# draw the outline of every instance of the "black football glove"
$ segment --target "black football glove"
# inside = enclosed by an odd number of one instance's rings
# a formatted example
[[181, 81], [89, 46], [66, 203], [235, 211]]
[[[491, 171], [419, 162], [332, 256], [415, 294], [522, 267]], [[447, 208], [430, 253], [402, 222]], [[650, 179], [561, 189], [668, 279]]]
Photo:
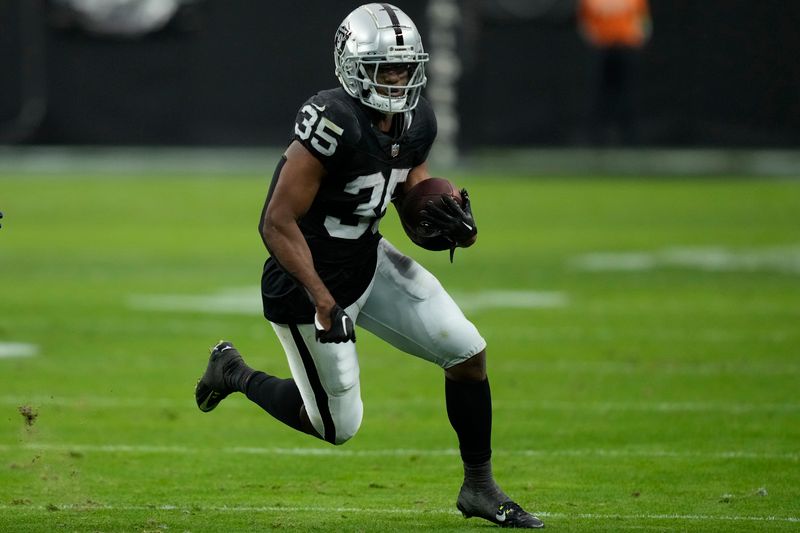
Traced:
[[[3, 217], [3, 214], [0, 210], [0, 219], [4, 218]], [[1, 223], [0, 225], [0, 229], [2, 227]]]
[[355, 333], [353, 321], [339, 305], [335, 305], [332, 310], [330, 315], [331, 323], [331, 327], [328, 331], [323, 329], [316, 315], [314, 320], [315, 328], [315, 337], [321, 343], [339, 343], [351, 341], [355, 343]]
[[462, 188], [460, 192], [462, 198], [463, 206], [459, 205], [457, 201], [450, 195], [442, 195], [443, 208], [432, 201], [427, 202], [426, 208], [419, 212], [423, 219], [421, 225], [433, 231], [438, 231], [443, 236], [450, 240], [453, 244], [450, 250], [450, 259], [452, 263], [455, 248], [471, 240], [477, 233], [477, 228], [475, 223], [467, 190]]

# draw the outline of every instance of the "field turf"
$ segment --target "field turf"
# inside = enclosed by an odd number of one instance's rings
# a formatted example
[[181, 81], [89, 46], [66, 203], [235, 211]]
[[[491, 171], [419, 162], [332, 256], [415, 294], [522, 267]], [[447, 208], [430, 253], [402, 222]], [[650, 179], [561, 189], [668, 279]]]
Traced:
[[[239, 394], [206, 415], [194, 406], [193, 386], [205, 367], [209, 347], [222, 337], [234, 341], [251, 365], [285, 377], [289, 373], [280, 346], [258, 311], [258, 280], [265, 255], [256, 227], [268, 180], [257, 176], [22, 176], [0, 175], [0, 210], [5, 211], [0, 248], [0, 531], [110, 531], [216, 532], [277, 530], [318, 531], [491, 531], [494, 526], [476, 519], [465, 521], [454, 508], [462, 470], [445, 412], [442, 370], [395, 351], [362, 330], [358, 331], [365, 419], [358, 436], [336, 448], [287, 429]], [[475, 248], [458, 251], [452, 266], [444, 254], [416, 250], [402, 234], [393, 208], [383, 223], [383, 233], [435, 273], [457, 298], [488, 341], [489, 368], [494, 400], [494, 468], [504, 489], [555, 531], [797, 531], [800, 524], [800, 182], [747, 179], [527, 179], [491, 176], [452, 177], [470, 190], [481, 235]]]

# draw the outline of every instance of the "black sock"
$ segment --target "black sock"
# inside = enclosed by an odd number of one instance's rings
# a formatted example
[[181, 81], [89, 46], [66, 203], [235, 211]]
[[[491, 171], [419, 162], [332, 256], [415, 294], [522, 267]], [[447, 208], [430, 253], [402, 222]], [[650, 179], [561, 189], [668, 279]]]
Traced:
[[459, 497], [460, 504], [468, 506], [473, 510], [482, 509], [487, 512], [495, 510], [499, 504], [510, 499], [496, 483], [493, 477], [491, 458], [491, 437], [492, 415], [491, 395], [488, 379], [478, 382], [457, 382], [446, 378], [446, 400], [448, 416], [452, 425], [458, 436], [461, 455], [464, 466], [464, 481]]
[[493, 507], [508, 500], [509, 498], [496, 483], [493, 476], [491, 460], [485, 462], [480, 464], [470, 464], [464, 463], [464, 479], [463, 490], [470, 490], [479, 493], [482, 498], [489, 502], [489, 506]]
[[446, 378], [445, 390], [448, 418], [458, 437], [461, 456], [465, 465], [481, 465], [488, 462], [491, 457], [491, 438], [492, 416], [491, 394], [488, 379], [478, 382], [459, 382]]
[[301, 422], [300, 413], [303, 402], [299, 391], [293, 379], [281, 379], [257, 370], [250, 378], [245, 391], [247, 397], [279, 421], [299, 431], [305, 431]]

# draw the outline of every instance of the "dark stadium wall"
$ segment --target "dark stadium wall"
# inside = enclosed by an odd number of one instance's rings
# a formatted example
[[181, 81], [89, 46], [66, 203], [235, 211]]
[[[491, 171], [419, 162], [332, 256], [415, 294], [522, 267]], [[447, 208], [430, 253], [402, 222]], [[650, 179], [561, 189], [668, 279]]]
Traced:
[[[641, 143], [659, 145], [754, 146], [797, 146], [800, 142], [800, 63], [792, 51], [800, 49], [800, 32], [793, 29], [800, 20], [800, 3], [781, 0], [719, 0], [699, 2], [688, 0], [650, 0], [654, 34], [641, 55], [637, 104]], [[574, 18], [515, 20], [480, 17], [473, 51], [475, 64], [471, 64], [461, 88], [462, 102], [482, 102], [461, 111], [465, 142], [472, 144], [559, 145], [580, 143], [591, 94], [589, 77], [591, 53], [576, 31]]]
[[[285, 143], [297, 108], [314, 91], [336, 85], [332, 62], [332, 37], [337, 23], [359, 2], [334, 3], [317, 0], [280, 4], [242, 0], [205, 0], [182, 12], [166, 29], [137, 40], [99, 38], [63, 23], [50, 9], [43, 9], [38, 29], [44, 32], [45, 78], [39, 81], [47, 98], [47, 110], [35, 128], [0, 140], [36, 144], [234, 145], [276, 145]], [[800, 3], [781, 0], [715, 0], [707, 2], [652, 0], [654, 34], [642, 57], [638, 102], [641, 144], [668, 146], [797, 146], [800, 142], [800, 63], [796, 59], [800, 36], [795, 24], [800, 18]], [[460, 38], [464, 68], [459, 88], [461, 124], [460, 143], [467, 148], [491, 145], [580, 145], [590, 91], [588, 75], [590, 57], [569, 13], [526, 19], [502, 17], [480, 0], [464, 1], [464, 29]], [[11, 0], [0, 4], [0, 27], [13, 29], [0, 32], [0, 61], [11, 75], [0, 78], [0, 131], [8, 133], [33, 82], [21, 83], [25, 53], [35, 46], [21, 20], [20, 7], [26, 1], [48, 6], [43, 0]], [[425, 32], [427, 1], [413, 0], [400, 3]]]

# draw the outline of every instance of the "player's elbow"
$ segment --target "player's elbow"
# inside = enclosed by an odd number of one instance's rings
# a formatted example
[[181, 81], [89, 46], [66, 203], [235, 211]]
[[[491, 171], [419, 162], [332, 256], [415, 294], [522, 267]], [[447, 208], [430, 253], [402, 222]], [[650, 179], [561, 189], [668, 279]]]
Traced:
[[266, 215], [262, 217], [259, 223], [258, 230], [260, 236], [265, 246], [269, 250], [270, 248], [270, 243], [274, 237], [274, 227], [271, 226]]
[[269, 227], [268, 221], [266, 216], [263, 216], [259, 223], [258, 230], [259, 234], [264, 242], [267, 246], [271, 236], [271, 231]]
[[279, 211], [267, 209], [264, 214], [259, 226], [259, 232], [265, 244], [269, 248], [271, 243], [280, 235], [286, 233], [289, 224], [296, 223], [293, 218], [288, 218], [281, 215]]

